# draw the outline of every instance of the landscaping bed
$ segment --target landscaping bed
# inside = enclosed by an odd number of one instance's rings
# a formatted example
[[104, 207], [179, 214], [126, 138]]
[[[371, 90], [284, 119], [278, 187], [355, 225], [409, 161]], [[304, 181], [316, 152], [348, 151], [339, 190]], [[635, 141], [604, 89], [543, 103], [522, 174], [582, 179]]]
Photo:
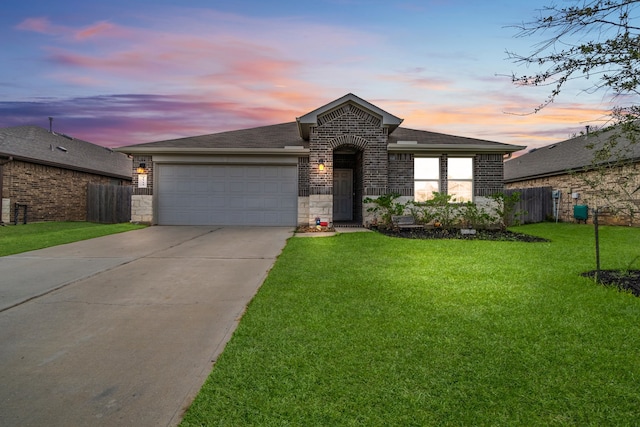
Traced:
[[[617, 287], [620, 291], [628, 291], [636, 296], [640, 296], [640, 270], [600, 270], [598, 277], [598, 282], [605, 286]], [[595, 278], [596, 272], [597, 271], [593, 270], [588, 272], [583, 273], [582, 276], [587, 277]]]
[[510, 241], [529, 242], [548, 242], [549, 240], [544, 238], [500, 229], [494, 230], [476, 230], [476, 234], [462, 234], [461, 230], [457, 229], [453, 229], [449, 230], [437, 228], [423, 228], [401, 229], [379, 228], [377, 231], [383, 234], [394, 237], [414, 239], [451, 239], [474, 240]]

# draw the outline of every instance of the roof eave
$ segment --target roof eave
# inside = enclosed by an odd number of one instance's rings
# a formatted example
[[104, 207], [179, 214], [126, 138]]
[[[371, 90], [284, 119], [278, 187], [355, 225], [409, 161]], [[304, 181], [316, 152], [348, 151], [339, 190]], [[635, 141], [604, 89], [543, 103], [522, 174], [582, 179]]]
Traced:
[[192, 154], [215, 155], [217, 154], [228, 155], [309, 155], [309, 148], [295, 146], [284, 148], [216, 148], [175, 147], [142, 147], [131, 146], [127, 147], [120, 147], [113, 150], [127, 154], [145, 155], [162, 154]]
[[108, 177], [113, 178], [122, 179], [131, 181], [132, 177], [129, 175], [122, 175], [115, 173], [86, 168], [79, 167], [63, 163], [48, 161], [16, 155], [11, 155], [11, 160], [16, 161], [20, 161], [28, 163], [38, 164], [47, 166], [56, 167], [61, 169], [70, 170]]
[[478, 144], [405, 144], [389, 143], [387, 147], [388, 152], [403, 153], [425, 153], [460, 152], [483, 153], [503, 154], [512, 153], [527, 147], [513, 145], [497, 146]]

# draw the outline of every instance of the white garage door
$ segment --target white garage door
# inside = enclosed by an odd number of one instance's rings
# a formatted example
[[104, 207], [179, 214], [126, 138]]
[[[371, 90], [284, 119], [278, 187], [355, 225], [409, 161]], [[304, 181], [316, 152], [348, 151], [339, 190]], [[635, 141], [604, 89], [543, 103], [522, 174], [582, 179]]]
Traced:
[[164, 225], [250, 225], [273, 226], [295, 226], [297, 222], [297, 167], [274, 165], [181, 165], [159, 164], [157, 170], [157, 193], [158, 223]]

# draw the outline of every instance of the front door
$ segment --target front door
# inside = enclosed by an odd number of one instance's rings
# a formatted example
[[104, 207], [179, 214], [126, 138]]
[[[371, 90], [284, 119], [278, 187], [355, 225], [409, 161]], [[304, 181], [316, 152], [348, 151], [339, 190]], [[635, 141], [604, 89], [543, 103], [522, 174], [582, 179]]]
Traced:
[[333, 221], [353, 221], [353, 171], [350, 169], [334, 169], [333, 178]]

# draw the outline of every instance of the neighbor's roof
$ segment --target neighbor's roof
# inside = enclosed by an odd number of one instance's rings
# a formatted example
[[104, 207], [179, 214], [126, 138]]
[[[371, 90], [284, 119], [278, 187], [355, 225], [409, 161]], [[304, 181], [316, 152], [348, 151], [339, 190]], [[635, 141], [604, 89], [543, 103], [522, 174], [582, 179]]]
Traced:
[[[131, 154], [208, 154], [227, 153], [304, 155], [309, 153], [309, 142], [300, 137], [297, 121], [281, 124], [184, 138], [153, 142], [121, 147], [116, 150]], [[390, 152], [477, 152], [508, 153], [520, 150], [524, 147], [470, 138], [449, 135], [425, 131], [409, 129], [398, 127], [389, 138], [388, 148]]]
[[[577, 137], [536, 149], [505, 162], [504, 171], [504, 180], [508, 183], [543, 177], [566, 174], [570, 171], [574, 171], [590, 167], [593, 161], [596, 150], [609, 140], [616, 135], [614, 130], [595, 132]], [[628, 151], [624, 152], [624, 157], [632, 160], [636, 159], [640, 160], [640, 143], [630, 144], [628, 139], [621, 136], [616, 140], [618, 149], [627, 147]], [[594, 149], [587, 148], [593, 145]]]
[[0, 128], [0, 155], [4, 157], [11, 157], [18, 160], [64, 168], [123, 179], [131, 179], [132, 173], [132, 161], [126, 155], [92, 143], [60, 134], [50, 132], [43, 128], [35, 126], [19, 126], [17, 127]]

